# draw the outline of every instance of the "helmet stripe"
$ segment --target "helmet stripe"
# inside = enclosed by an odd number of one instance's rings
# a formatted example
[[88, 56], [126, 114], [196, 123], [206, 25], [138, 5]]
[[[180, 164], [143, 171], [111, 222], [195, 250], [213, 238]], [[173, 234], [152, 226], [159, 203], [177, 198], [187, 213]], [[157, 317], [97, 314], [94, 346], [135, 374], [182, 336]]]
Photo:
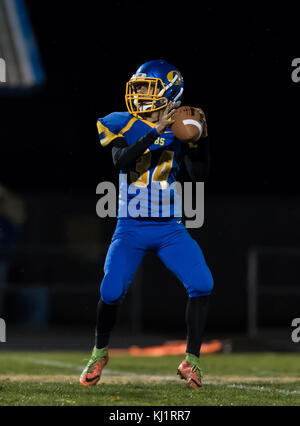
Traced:
[[179, 92], [174, 99], [173, 102], [176, 102], [178, 98], [179, 99], [181, 97], [184, 89], [182, 87]]

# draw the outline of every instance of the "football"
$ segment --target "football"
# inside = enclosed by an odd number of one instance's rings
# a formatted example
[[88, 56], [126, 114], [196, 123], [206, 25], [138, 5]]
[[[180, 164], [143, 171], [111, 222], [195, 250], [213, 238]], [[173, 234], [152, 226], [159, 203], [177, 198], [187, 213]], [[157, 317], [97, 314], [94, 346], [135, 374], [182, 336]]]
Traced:
[[201, 119], [200, 111], [196, 108], [188, 106], [182, 106], [177, 109], [172, 118], [172, 119], [176, 121], [172, 124], [171, 128], [175, 137], [184, 142], [194, 142], [198, 140], [201, 136], [203, 131], [203, 125]]

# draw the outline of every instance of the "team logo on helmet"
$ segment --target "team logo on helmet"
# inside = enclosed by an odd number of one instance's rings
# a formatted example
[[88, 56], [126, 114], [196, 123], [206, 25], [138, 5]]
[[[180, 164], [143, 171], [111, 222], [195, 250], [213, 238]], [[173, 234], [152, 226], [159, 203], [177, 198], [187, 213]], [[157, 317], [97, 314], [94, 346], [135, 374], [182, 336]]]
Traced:
[[171, 71], [167, 74], [167, 78], [170, 83], [174, 78], [177, 74], [178, 78], [175, 80], [174, 84], [177, 85], [182, 84], [183, 80], [182, 76], [181, 75], [178, 71], [175, 70]]

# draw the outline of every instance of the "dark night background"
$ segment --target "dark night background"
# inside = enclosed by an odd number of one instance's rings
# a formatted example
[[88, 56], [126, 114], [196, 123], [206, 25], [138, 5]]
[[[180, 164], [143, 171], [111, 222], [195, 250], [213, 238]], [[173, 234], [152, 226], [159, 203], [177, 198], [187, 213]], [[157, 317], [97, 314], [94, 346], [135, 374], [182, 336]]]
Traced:
[[293, 154], [297, 139], [297, 127], [299, 87], [291, 81], [291, 61], [297, 54], [296, 44], [299, 32], [293, 21], [293, 11], [274, 4], [265, 10], [251, 2], [251, 6], [208, 6], [191, 2], [190, 8], [153, 3], [152, 8], [141, 2], [86, 2], [84, 7], [76, 2], [41, 2], [30, 0], [27, 2], [47, 77], [47, 84], [33, 96], [2, 101], [2, 136], [1, 153], [5, 158], [5, 181], [17, 189], [34, 191], [44, 188], [62, 191], [94, 191], [95, 184], [106, 172], [111, 173], [110, 165], [104, 169], [102, 158], [106, 155], [97, 145], [95, 119], [112, 111], [125, 109], [124, 94], [126, 82], [140, 64], [152, 58], [165, 58], [182, 70], [185, 80], [184, 104], [200, 105], [207, 113], [212, 144], [212, 174], [208, 185], [210, 192], [260, 193], [297, 191], [297, 160]]
[[[152, 59], [166, 59], [180, 69], [185, 81], [184, 104], [201, 107], [206, 113], [211, 144], [211, 175], [206, 185], [205, 223], [203, 229], [193, 231], [213, 271], [216, 285], [211, 311], [210, 330], [245, 330], [246, 288], [246, 254], [250, 246], [299, 245], [299, 182], [297, 146], [299, 137], [298, 123], [300, 110], [299, 97], [300, 85], [291, 81], [291, 61], [299, 55], [299, 30], [294, 9], [272, 3], [256, 4], [220, 5], [197, 2], [174, 3], [166, 2], [86, 1], [83, 7], [81, 2], [58, 2], [26, 0], [47, 79], [46, 84], [29, 95], [0, 98], [1, 118], [1, 181], [14, 191], [32, 200], [40, 211], [38, 224], [29, 222], [24, 231], [23, 242], [64, 245], [62, 226], [58, 232], [60, 213], [78, 213], [95, 218], [96, 186], [101, 181], [114, 179], [118, 174], [113, 169], [109, 150], [102, 149], [99, 144], [96, 127], [96, 119], [115, 111], [125, 111], [125, 84], [140, 64]], [[103, 243], [108, 245], [115, 222], [108, 220], [100, 233]], [[93, 325], [96, 300], [86, 297], [87, 322]], [[270, 322], [281, 325], [297, 312], [288, 312], [282, 321], [279, 306]], [[143, 290], [145, 299], [150, 300], [149, 312], [158, 301], [149, 299], [151, 291], [145, 283]], [[92, 270], [96, 295], [101, 263]], [[176, 307], [170, 307], [170, 319], [164, 323], [169, 329], [176, 317]], [[151, 316], [145, 306], [143, 325], [150, 328]], [[64, 282], [68, 281], [57, 263], [52, 267]], [[175, 300], [184, 294], [173, 282]], [[274, 311], [274, 302], [269, 299], [264, 309]], [[275, 279], [274, 267], [266, 281]], [[68, 321], [66, 312], [57, 321]], [[151, 260], [145, 263], [146, 271], [151, 269]], [[22, 273], [12, 272], [19, 279], [22, 283]], [[291, 281], [296, 277], [293, 271], [287, 280]], [[278, 273], [284, 275], [286, 263]], [[183, 308], [178, 301], [178, 309], [182, 314]], [[85, 205], [78, 200], [89, 200]], [[78, 301], [74, 299], [72, 310]]]

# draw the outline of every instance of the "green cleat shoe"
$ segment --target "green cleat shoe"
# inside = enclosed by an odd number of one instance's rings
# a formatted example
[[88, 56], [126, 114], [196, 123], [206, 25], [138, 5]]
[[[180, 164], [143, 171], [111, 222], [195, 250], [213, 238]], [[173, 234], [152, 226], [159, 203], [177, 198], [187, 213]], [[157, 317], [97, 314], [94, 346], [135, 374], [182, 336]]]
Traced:
[[178, 373], [181, 377], [181, 378], [186, 380], [191, 388], [198, 389], [202, 387], [203, 387], [202, 381], [203, 373], [201, 369], [198, 364], [198, 357], [192, 354], [188, 354], [187, 353], [185, 361], [184, 359], [180, 365], [179, 364], [177, 375]]
[[94, 347], [91, 357], [87, 365], [83, 371], [80, 377], [80, 385], [87, 386], [96, 385], [100, 379], [102, 371], [104, 367], [107, 363], [109, 359], [108, 352], [108, 347], [98, 349]]

